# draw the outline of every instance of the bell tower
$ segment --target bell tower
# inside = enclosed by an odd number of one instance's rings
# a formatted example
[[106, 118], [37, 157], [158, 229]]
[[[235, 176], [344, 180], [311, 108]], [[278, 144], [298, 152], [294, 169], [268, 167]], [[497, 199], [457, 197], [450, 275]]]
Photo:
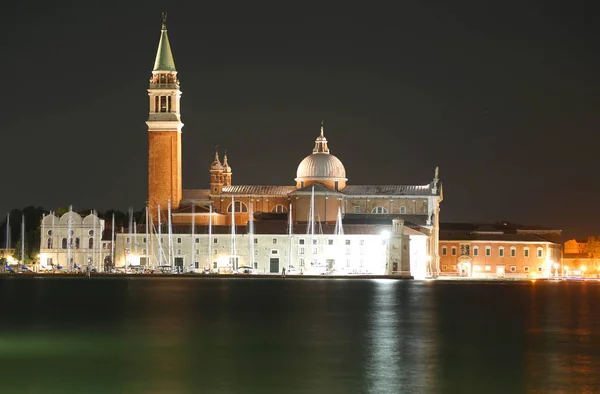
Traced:
[[162, 13], [162, 28], [155, 61], [148, 89], [149, 101], [148, 135], [149, 147], [148, 178], [148, 207], [153, 216], [157, 216], [157, 206], [160, 205], [161, 209], [166, 209], [169, 201], [174, 209], [179, 207], [182, 197], [182, 170], [181, 131], [183, 126], [180, 113], [180, 103], [181, 91], [166, 29], [166, 13]]

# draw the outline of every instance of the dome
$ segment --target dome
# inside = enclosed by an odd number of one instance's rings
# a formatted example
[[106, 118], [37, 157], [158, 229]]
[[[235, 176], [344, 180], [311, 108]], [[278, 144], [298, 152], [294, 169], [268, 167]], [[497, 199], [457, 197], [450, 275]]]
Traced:
[[308, 179], [316, 180], [321, 179], [342, 180], [346, 180], [346, 171], [341, 161], [335, 156], [329, 153], [313, 153], [305, 158], [298, 167], [297, 172], [297, 181]]

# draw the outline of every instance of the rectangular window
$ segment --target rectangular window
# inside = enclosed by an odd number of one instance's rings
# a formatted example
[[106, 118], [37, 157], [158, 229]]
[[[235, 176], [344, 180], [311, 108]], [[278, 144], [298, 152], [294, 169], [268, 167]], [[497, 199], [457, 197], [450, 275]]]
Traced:
[[334, 244], [333, 239], [328, 239], [328, 245], [333, 245]]
[[130, 237], [126, 237], [126, 243], [130, 243], [131, 242]]
[[543, 250], [540, 248], [538, 248], [537, 251], [537, 257], [539, 258], [543, 257]]
[[145, 243], [143, 244], [147, 243], [147, 238], [145, 237], [142, 238], [142, 243]]
[[196, 249], [195, 252], [195, 254], [199, 255], [200, 254], [200, 250], [198, 249]]
[[455, 248], [457, 247], [452, 247], [451, 251], [452, 255], [452, 256], [456, 256], [457, 249]]
[[254, 244], [257, 244], [258, 242], [258, 238], [254, 238]]
[[218, 253], [218, 251], [217, 250], [213, 250], [213, 255], [217, 255]]
[[400, 214], [406, 214], [406, 208], [407, 207], [404, 206], [400, 207]]
[[312, 251], [313, 255], [317, 255], [318, 254], [318, 250], [316, 247], [312, 249], [314, 250]]
[[271, 254], [275, 254], [274, 255], [278, 254], [278, 250], [276, 249], [271, 249]]
[[273, 238], [272, 241], [273, 244], [277, 244], [277, 239], [275, 238]]
[[350, 245], [351, 243], [351, 241], [349, 240], [345, 240], [345, 245]]
[[447, 265], [442, 265], [442, 270], [445, 270], [443, 271], [447, 270]]
[[359, 245], [363, 246], [365, 244], [365, 240], [359, 240]]
[[528, 266], [524, 266], [524, 272], [529, 272], [529, 267]]
[[452, 270], [456, 270], [457, 266], [456, 268], [456, 265], [452, 265], [451, 268], [452, 266]]
[[543, 268], [540, 266], [537, 268], [538, 272], [542, 272]]
[[355, 206], [354, 209], [354, 214], [359, 214], [360, 212], [360, 206]]
[[499, 257], [504, 257], [504, 248], [499, 248]]
[[350, 255], [351, 253], [351, 248], [346, 248], [346, 255]]
[[444, 246], [442, 249], [442, 255], [445, 256], [447, 255], [447, 248]]
[[142, 254], [145, 255], [146, 255], [146, 249], [142, 249]]
[[302, 258], [300, 259], [299, 260], [299, 266], [302, 267], [304, 266], [304, 259]]
[[177, 255], [182, 255], [182, 249], [177, 249]]
[[486, 247], [485, 252], [486, 256], [491, 256], [491, 247]]
[[511, 256], [512, 257], [516, 257], [516, 249], [515, 247], [511, 247], [511, 252], [510, 250]]
[[305, 244], [305, 240], [303, 239], [299, 239], [299, 243], [300, 245], [304, 245]]
[[213, 268], [216, 269], [217, 267], [217, 262], [213, 262]]
[[479, 256], [478, 255], [479, 248], [478, 247], [474, 247], [473, 251], [473, 255], [475, 256]]
[[525, 258], [529, 257], [529, 248], [525, 248], [524, 251], [524, 257], [527, 257]]
[[304, 247], [300, 247], [299, 249], [299, 253], [300, 255], [304, 255], [305, 253], [305, 249]]
[[313, 239], [312, 242], [313, 245], [317, 245], [318, 240], [317, 239]]
[[218, 243], [218, 239], [217, 238], [213, 238], [213, 243], [216, 243], [214, 244]]
[[178, 237], [177, 239], [177, 243], [180, 244], [182, 243], [182, 238]]
[[195, 243], [198, 244], [200, 243], [200, 239], [199, 238], [195, 238]]
[[198, 269], [199, 267], [199, 262], [197, 261], [193, 264], [195, 264], [195, 269]]
[[510, 266], [510, 272], [514, 272], [512, 273], [516, 272], [516, 266]]

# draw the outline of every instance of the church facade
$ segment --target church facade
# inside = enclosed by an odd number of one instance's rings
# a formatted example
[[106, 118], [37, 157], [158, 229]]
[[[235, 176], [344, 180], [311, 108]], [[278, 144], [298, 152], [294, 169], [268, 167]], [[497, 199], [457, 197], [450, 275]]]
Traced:
[[421, 185], [354, 185], [349, 181], [342, 161], [332, 154], [322, 123], [311, 153], [298, 164], [294, 181], [287, 185], [238, 185], [234, 183], [232, 167], [226, 154], [222, 157], [216, 152], [213, 162], [206, 168], [211, 177], [207, 188], [182, 190], [182, 124], [180, 106], [182, 92], [164, 20], [157, 53], [148, 88], [149, 102], [148, 132], [149, 150], [148, 173], [148, 208], [151, 232], [121, 233], [116, 236], [115, 266], [143, 265], [179, 267], [185, 271], [213, 270], [219, 272], [235, 272], [238, 267], [247, 266], [259, 272], [274, 273], [284, 268], [306, 273], [319, 266], [327, 272], [428, 275], [436, 276], [439, 272], [439, 221], [442, 187], [437, 168], [431, 180]]

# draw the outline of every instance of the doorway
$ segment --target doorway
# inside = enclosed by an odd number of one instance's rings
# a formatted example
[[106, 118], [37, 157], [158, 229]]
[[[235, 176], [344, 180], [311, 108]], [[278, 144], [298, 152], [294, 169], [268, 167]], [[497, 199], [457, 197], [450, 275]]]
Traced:
[[270, 273], [279, 273], [279, 258], [270, 258]]

